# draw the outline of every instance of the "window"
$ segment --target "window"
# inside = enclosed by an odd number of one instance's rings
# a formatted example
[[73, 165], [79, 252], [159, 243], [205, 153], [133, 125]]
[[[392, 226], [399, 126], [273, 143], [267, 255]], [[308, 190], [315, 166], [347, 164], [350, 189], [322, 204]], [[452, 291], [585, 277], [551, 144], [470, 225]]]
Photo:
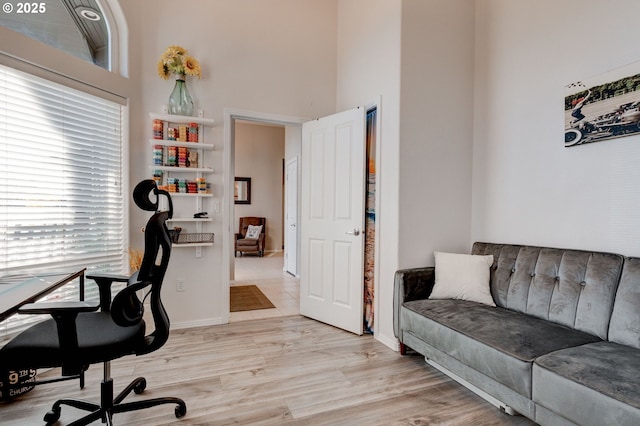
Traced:
[[[127, 237], [123, 177], [122, 145], [123, 107], [116, 103], [0, 65], [0, 276], [34, 271], [87, 269], [119, 273], [127, 269], [126, 249]], [[0, 336], [21, 328], [34, 318], [17, 315], [0, 324]], [[58, 298], [78, 298], [77, 290], [73, 286], [51, 296]], [[97, 298], [97, 288], [88, 281], [86, 299]]]
[[66, 0], [39, 2], [26, 2], [14, 0], [3, 1], [3, 11], [0, 15], [0, 25], [42, 42], [106, 69], [111, 69], [110, 62], [110, 35], [105, 12], [97, 0]]

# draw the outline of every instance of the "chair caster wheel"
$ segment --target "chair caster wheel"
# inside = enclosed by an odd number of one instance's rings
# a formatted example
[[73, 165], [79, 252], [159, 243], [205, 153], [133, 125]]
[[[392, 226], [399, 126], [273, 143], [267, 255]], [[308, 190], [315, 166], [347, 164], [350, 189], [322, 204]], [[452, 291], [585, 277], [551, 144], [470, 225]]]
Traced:
[[55, 410], [54, 408], [46, 413], [43, 420], [48, 424], [46, 425], [50, 425], [57, 422], [58, 421], [60, 417], [61, 411], [60, 409]]
[[137, 394], [141, 394], [146, 388], [147, 382], [146, 384], [146, 379], [142, 378], [134, 387], [134, 393]]
[[187, 411], [187, 409], [186, 404], [182, 404], [175, 407], [175, 414], [176, 418], [181, 418], [185, 416]]

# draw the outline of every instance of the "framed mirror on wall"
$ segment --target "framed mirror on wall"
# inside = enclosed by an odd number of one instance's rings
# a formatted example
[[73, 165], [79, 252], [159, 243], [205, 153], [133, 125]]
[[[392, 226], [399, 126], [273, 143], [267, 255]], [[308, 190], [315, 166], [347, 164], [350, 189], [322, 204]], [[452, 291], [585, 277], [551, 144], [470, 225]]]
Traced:
[[235, 177], [234, 198], [235, 204], [251, 204], [251, 177]]

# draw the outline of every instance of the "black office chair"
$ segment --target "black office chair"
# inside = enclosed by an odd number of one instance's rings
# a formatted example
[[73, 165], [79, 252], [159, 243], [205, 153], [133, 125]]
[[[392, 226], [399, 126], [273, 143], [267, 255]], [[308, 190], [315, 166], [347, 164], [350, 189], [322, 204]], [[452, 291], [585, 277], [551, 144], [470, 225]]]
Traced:
[[[164, 404], [175, 404], [175, 415], [178, 419], [186, 414], [186, 405], [182, 399], [170, 397], [123, 403], [124, 398], [134, 391], [137, 395], [146, 388], [146, 380], [142, 377], [137, 378], [113, 399], [113, 381], [110, 375], [110, 361], [129, 354], [141, 355], [149, 353], [161, 347], [167, 341], [169, 333], [169, 319], [161, 300], [161, 287], [170, 257], [171, 242], [165, 221], [172, 217], [173, 210], [170, 196], [165, 190], [159, 190], [153, 180], [144, 180], [137, 185], [133, 193], [134, 202], [142, 209], [156, 212], [148, 221], [145, 230], [145, 250], [140, 270], [131, 277], [112, 275], [87, 275], [99, 285], [100, 305], [83, 302], [35, 303], [23, 306], [19, 313], [50, 314], [53, 318], [34, 325], [17, 336], [0, 350], [0, 367], [13, 370], [55, 367], [61, 367], [63, 376], [75, 375], [87, 369], [90, 364], [104, 363], [104, 378], [101, 385], [101, 400], [100, 404], [74, 399], [61, 399], [55, 402], [44, 418], [48, 425], [57, 422], [61, 413], [61, 404], [92, 412], [71, 424], [76, 425], [86, 425], [100, 418], [103, 423], [112, 424], [112, 414], [146, 408]], [[136, 295], [138, 291], [147, 288], [155, 329], [145, 336], [145, 322], [143, 318], [143, 304]], [[128, 282], [127, 286], [115, 295], [112, 303], [110, 286], [114, 282]], [[160, 195], [167, 196], [169, 211], [157, 212]]]

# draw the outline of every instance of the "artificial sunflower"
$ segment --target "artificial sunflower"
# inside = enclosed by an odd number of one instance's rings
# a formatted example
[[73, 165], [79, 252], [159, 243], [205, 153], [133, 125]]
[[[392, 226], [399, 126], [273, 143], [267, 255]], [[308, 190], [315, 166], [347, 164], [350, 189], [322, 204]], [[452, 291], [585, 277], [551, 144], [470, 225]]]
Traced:
[[144, 254], [143, 250], [138, 249], [129, 247], [131, 248], [128, 249], [129, 255], [129, 261], [130, 267], [132, 271], [138, 271], [140, 268]]
[[168, 47], [162, 55], [158, 63], [157, 68], [158, 75], [163, 79], [167, 80], [171, 74], [197, 76], [201, 79], [201, 68], [199, 63], [196, 59], [189, 55], [186, 49], [176, 45], [173, 45]]
[[196, 59], [188, 55], [184, 55], [184, 66], [186, 75], [197, 76], [200, 78], [201, 74], [201, 68], [199, 63]]

